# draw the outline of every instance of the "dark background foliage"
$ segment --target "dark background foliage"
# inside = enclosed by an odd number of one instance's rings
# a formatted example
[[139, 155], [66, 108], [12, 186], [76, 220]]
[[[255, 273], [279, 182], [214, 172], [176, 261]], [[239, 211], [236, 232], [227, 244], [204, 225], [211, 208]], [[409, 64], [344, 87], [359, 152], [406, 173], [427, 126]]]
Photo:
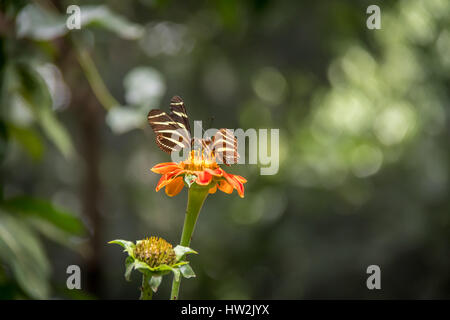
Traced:
[[[270, 0], [164, 1], [150, 0], [128, 1], [2, 1], [0, 17], [1, 123], [0, 298], [138, 298], [139, 275], [135, 273], [130, 284], [123, 279], [125, 255], [106, 242], [117, 238], [133, 240], [156, 234], [175, 244], [180, 236], [187, 194], [185, 189], [174, 199], [153, 191], [159, 177], [148, 170], [154, 165], [170, 158], [156, 147], [153, 134], [145, 120], [149, 108], [167, 108], [172, 95], [180, 95], [185, 100], [191, 120], [213, 121], [213, 128], [280, 128], [280, 169], [275, 176], [260, 176], [260, 164], [232, 166], [229, 171], [247, 177], [245, 198], [219, 193], [208, 198], [200, 216], [191, 246], [201, 254], [189, 258], [198, 278], [182, 282], [181, 298], [204, 299], [405, 298], [450, 298], [450, 232], [449, 171], [450, 5], [446, 0], [362, 1], [276, 1]], [[66, 30], [66, 7], [77, 3], [85, 16], [81, 30]], [[72, 264], [81, 265], [83, 290], [66, 290], [66, 267]], [[382, 291], [366, 289], [366, 267], [374, 263], [382, 267]], [[368, 30], [366, 8], [373, 3], [381, 6], [382, 30]], [[155, 298], [168, 298], [170, 281], [166, 278]]]

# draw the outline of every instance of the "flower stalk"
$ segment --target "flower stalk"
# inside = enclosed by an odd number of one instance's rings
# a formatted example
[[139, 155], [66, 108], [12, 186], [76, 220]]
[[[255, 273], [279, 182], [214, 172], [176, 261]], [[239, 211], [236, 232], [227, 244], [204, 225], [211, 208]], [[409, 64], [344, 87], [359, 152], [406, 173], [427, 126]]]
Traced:
[[141, 292], [140, 299], [141, 300], [152, 300], [152, 295], [153, 293], [150, 285], [151, 275], [144, 273], [142, 276]]
[[[196, 223], [198, 217], [204, 202], [209, 193], [209, 189], [207, 188], [193, 185], [189, 188], [188, 195], [188, 200], [184, 223], [180, 243], [181, 246], [188, 247], [190, 244], [195, 227]], [[178, 280], [174, 277], [172, 284], [171, 296], [170, 300], [178, 300], [179, 289], [181, 281], [181, 276]]]

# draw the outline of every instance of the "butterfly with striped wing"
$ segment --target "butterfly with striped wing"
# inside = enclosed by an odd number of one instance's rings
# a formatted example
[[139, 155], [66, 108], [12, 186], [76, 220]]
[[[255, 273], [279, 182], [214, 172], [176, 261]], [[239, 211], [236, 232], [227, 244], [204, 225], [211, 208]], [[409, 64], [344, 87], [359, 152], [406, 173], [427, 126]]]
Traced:
[[189, 121], [183, 100], [179, 96], [175, 96], [171, 99], [170, 106], [170, 112], [169, 114], [159, 109], [154, 109], [149, 112], [148, 116], [148, 120], [151, 127], [156, 136], [156, 143], [160, 149], [168, 153], [177, 152], [183, 149], [191, 150], [200, 145], [200, 154], [211, 157], [218, 163], [223, 163], [227, 165], [237, 163], [239, 156], [237, 149], [237, 139], [230, 129], [222, 128], [217, 131], [211, 139], [207, 138], [206, 139], [192, 138], [190, 128]]

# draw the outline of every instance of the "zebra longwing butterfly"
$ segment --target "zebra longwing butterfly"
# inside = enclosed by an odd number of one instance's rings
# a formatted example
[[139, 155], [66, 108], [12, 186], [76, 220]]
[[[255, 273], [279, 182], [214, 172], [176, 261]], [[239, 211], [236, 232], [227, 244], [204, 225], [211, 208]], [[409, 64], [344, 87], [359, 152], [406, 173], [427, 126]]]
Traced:
[[177, 152], [184, 148], [193, 148], [196, 142], [199, 144], [205, 153], [213, 155], [218, 163], [224, 163], [228, 165], [232, 163], [236, 163], [239, 156], [237, 150], [237, 139], [234, 135], [231, 130], [223, 128], [219, 129], [213, 137], [205, 139], [197, 139], [191, 138], [191, 132], [188, 118], [183, 100], [179, 96], [175, 96], [171, 99], [170, 106], [170, 112], [169, 114], [159, 109], [154, 109], [149, 112], [148, 119], [150, 125], [156, 136], [156, 143], [160, 149], [168, 153]]

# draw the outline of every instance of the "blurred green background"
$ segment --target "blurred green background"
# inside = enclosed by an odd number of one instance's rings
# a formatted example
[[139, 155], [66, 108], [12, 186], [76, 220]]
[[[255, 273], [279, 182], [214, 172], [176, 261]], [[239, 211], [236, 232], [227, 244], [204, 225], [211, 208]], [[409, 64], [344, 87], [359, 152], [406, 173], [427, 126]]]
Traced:
[[[173, 199], [154, 191], [159, 176], [148, 171], [154, 165], [171, 159], [157, 148], [145, 115], [152, 108], [166, 109], [173, 94], [184, 98], [191, 121], [214, 119], [213, 128], [280, 128], [280, 171], [274, 176], [260, 176], [259, 165], [235, 165], [227, 171], [247, 177], [245, 199], [219, 192], [208, 198], [200, 216], [191, 246], [201, 254], [189, 258], [198, 278], [182, 281], [181, 299], [432, 298], [450, 298], [449, 106], [450, 102], [450, 2], [445, 0], [361, 1], [285, 1], [261, 0], [171, 1], [167, 0], [53, 1], [2, 0], [0, 18], [0, 118], [1, 198], [0, 205], [0, 298], [5, 299], [85, 299], [138, 298], [139, 275], [134, 273], [130, 284], [123, 279], [125, 253], [106, 242], [117, 238], [133, 240], [156, 234], [175, 244], [179, 241], [187, 196], [186, 189]], [[66, 290], [67, 265], [78, 264], [82, 271], [82, 290]], [[65, 27], [68, 5], [81, 5], [82, 29], [70, 31]], [[373, 263], [381, 267], [381, 290], [366, 289], [366, 268]], [[366, 24], [368, 5], [380, 5], [382, 30], [368, 30]], [[167, 299], [171, 280], [166, 278], [155, 298]]]

